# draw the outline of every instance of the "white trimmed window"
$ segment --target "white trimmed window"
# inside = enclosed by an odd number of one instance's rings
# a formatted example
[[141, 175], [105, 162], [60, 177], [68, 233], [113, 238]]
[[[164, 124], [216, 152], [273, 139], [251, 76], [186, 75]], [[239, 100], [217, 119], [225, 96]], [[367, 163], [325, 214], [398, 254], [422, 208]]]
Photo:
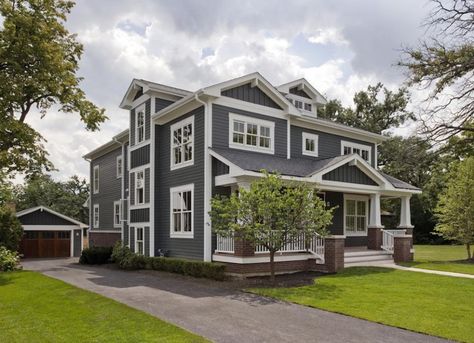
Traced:
[[269, 153], [273, 153], [274, 149], [274, 122], [254, 118], [230, 113], [229, 116], [229, 146], [235, 148], [239, 149], [260, 151]]
[[144, 204], [145, 200], [145, 172], [144, 170], [140, 170], [135, 172], [135, 204]]
[[116, 161], [116, 176], [117, 178], [121, 178], [122, 177], [123, 169], [122, 160], [122, 156], [117, 156]]
[[368, 210], [368, 198], [364, 197], [350, 196], [345, 196], [344, 201], [344, 223], [345, 235], [350, 236], [367, 236]]
[[99, 228], [99, 218], [100, 220], [99, 213], [99, 204], [94, 204], [93, 207], [93, 228]]
[[341, 141], [341, 155], [345, 155], [352, 154], [354, 153], [359, 155], [360, 156], [370, 164], [371, 162], [371, 146], [364, 145], [346, 141]]
[[319, 137], [318, 135], [305, 132], [303, 132], [302, 137], [302, 154], [305, 155], [313, 156], [317, 157], [318, 155], [318, 143]]
[[138, 254], [143, 255], [144, 253], [144, 228], [142, 227], [136, 227], [135, 230], [135, 252]]
[[120, 227], [121, 225], [121, 202], [119, 199], [118, 201], [114, 201], [114, 227]]
[[145, 137], [145, 105], [142, 105], [136, 109], [136, 143], [138, 144], [144, 141]]
[[194, 184], [187, 185], [178, 187], [170, 188], [170, 224], [171, 222], [170, 236], [180, 238], [193, 238], [193, 211], [194, 201], [193, 197], [194, 189]]
[[313, 111], [313, 107], [312, 100], [293, 94], [287, 94], [287, 99], [294, 104], [295, 107], [304, 112], [314, 115], [316, 113]]
[[170, 129], [171, 145], [171, 162], [170, 169], [175, 169], [191, 165], [193, 165], [194, 149], [194, 116], [192, 116], [172, 125]]
[[93, 193], [95, 194], [99, 193], [99, 165], [95, 165], [93, 169]]

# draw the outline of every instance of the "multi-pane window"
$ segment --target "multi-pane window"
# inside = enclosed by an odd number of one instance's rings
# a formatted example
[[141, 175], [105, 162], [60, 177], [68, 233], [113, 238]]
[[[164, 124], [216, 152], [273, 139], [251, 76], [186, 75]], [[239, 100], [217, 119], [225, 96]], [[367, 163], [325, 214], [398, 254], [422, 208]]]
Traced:
[[342, 155], [354, 154], [358, 154], [360, 156], [369, 163], [371, 163], [371, 147], [369, 146], [364, 145], [345, 141], [341, 141], [341, 151]]
[[302, 136], [303, 140], [302, 151], [303, 155], [316, 156], [317, 158], [318, 154], [318, 135], [309, 133], [303, 132]]
[[145, 137], [145, 108], [146, 107], [142, 106], [141, 107], [137, 109], [136, 118], [136, 137], [137, 143], [140, 143], [144, 141]]
[[345, 229], [346, 235], [365, 235], [367, 231], [367, 212], [368, 208], [367, 204], [367, 200], [361, 199], [345, 199]]
[[190, 117], [182, 121], [171, 126], [171, 169], [177, 168], [193, 164], [194, 144], [193, 133], [193, 129], [194, 117]]
[[144, 228], [142, 227], [137, 227], [136, 229], [135, 248], [135, 252], [138, 254], [143, 255], [144, 253]]
[[93, 227], [95, 228], [99, 228], [99, 206], [100, 205], [96, 204], [93, 207]]
[[243, 148], [251, 150], [258, 150], [273, 151], [273, 138], [274, 124], [273, 122], [265, 121], [233, 114], [230, 114], [230, 140], [229, 145], [238, 148]]
[[120, 227], [121, 223], [121, 201], [115, 201], [114, 204], [114, 227]]
[[178, 187], [170, 189], [171, 205], [171, 236], [182, 237], [192, 237], [193, 233], [193, 185], [188, 185], [186, 186]]
[[140, 170], [142, 171], [137, 171], [135, 174], [135, 203], [138, 204], [143, 204], [145, 201], [145, 193], [144, 195], [145, 185], [144, 174], [145, 174], [144, 170]]
[[99, 167], [97, 164], [93, 169], [93, 193], [95, 194], [99, 193]]
[[122, 162], [122, 156], [117, 156], [116, 161], [116, 177], [118, 178], [122, 177], [122, 167], [123, 169]]
[[312, 110], [312, 104], [308, 103], [304, 103], [304, 110], [307, 111], [311, 112]]

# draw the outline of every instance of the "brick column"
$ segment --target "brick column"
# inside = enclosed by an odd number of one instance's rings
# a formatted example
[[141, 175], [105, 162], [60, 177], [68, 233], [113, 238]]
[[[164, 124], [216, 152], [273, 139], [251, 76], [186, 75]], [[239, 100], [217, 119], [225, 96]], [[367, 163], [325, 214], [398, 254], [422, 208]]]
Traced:
[[330, 236], [325, 239], [325, 261], [326, 269], [328, 273], [335, 273], [343, 269], [344, 269], [344, 256], [345, 236]]
[[382, 228], [376, 227], [368, 227], [368, 241], [367, 245], [368, 249], [377, 250], [381, 250], [382, 242]]
[[400, 235], [398, 236], [394, 236], [394, 255], [393, 253], [394, 262], [398, 263], [399, 262], [408, 262], [413, 260], [413, 256], [411, 252], [412, 236], [410, 235]]
[[241, 238], [236, 236], [234, 239], [234, 255], [237, 256], [243, 257], [254, 256], [255, 250], [253, 244]]

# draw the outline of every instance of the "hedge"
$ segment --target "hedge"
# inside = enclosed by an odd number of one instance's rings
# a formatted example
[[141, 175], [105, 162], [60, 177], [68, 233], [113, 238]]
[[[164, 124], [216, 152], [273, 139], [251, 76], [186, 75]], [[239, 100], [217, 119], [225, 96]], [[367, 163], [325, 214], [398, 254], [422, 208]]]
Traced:
[[83, 250], [79, 260], [79, 264], [105, 264], [111, 262], [112, 247], [91, 247]]

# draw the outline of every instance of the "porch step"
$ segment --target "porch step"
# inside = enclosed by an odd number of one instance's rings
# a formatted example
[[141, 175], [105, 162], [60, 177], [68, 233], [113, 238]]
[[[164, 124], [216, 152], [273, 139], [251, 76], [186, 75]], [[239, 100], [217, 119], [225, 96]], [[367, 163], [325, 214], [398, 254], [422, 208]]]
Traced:
[[345, 266], [362, 265], [366, 263], [370, 264], [376, 262], [389, 262], [393, 261], [392, 255], [390, 253], [383, 251], [373, 251], [369, 250], [367, 251], [347, 252], [344, 254], [344, 258]]
[[353, 257], [370, 256], [388, 255], [392, 255], [388, 252], [383, 250], [364, 250], [360, 251], [346, 251], [344, 254], [345, 258]]

